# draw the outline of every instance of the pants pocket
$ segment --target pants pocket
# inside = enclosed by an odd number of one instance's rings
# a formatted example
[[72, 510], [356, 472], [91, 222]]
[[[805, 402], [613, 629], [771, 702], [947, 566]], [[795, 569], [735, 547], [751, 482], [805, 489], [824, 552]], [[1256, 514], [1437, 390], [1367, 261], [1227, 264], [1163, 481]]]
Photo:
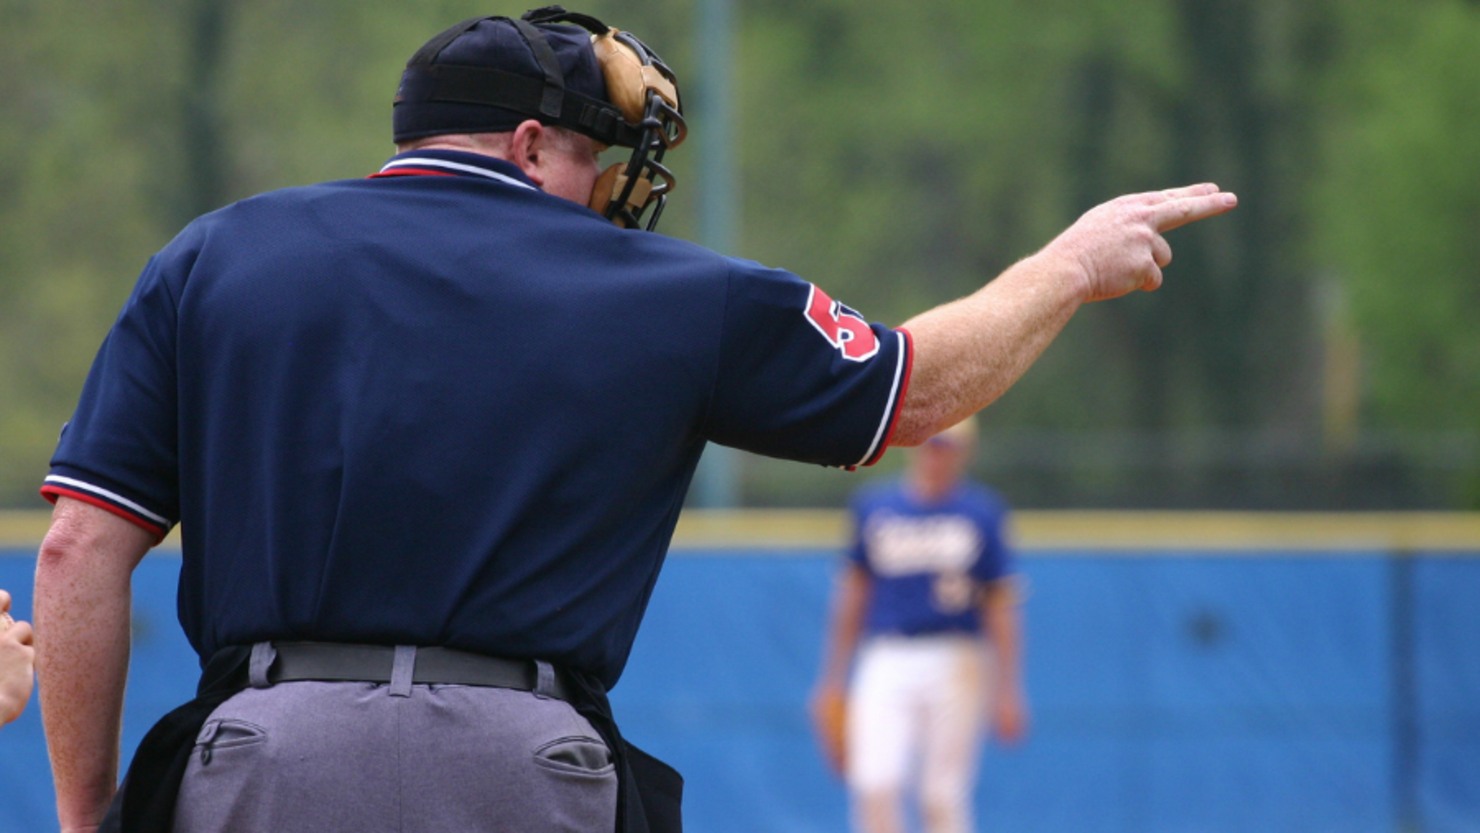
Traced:
[[260, 725], [242, 720], [227, 718], [210, 719], [203, 725], [195, 744], [195, 751], [202, 766], [209, 766], [218, 752], [259, 745], [267, 741], [267, 731]]
[[580, 734], [563, 735], [534, 747], [518, 786], [521, 807], [519, 818], [511, 818], [507, 829], [545, 833], [588, 833], [592, 831], [614, 829], [617, 801], [617, 774], [612, 752], [600, 739]]
[[599, 739], [581, 736], [569, 736], [550, 741], [534, 750], [534, 762], [543, 767], [565, 773], [602, 776], [614, 772], [614, 760], [610, 749]]

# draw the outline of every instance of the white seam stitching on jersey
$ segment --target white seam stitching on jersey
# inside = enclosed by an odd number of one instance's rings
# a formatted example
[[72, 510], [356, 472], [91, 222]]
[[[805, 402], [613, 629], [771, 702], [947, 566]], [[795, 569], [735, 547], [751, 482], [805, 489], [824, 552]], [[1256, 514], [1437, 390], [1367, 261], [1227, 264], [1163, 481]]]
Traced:
[[91, 484], [71, 478], [54, 475], [48, 475], [43, 482], [49, 483], [53, 482], [78, 488], [103, 496], [124, 506], [151, 520], [155, 521], [166, 526], [170, 525], [167, 519], [148, 510], [136, 503], [113, 492]]
[[899, 389], [906, 356], [907, 344], [902, 333], [896, 332], [896, 336], [900, 343], [900, 348], [897, 360], [896, 374], [891, 389], [889, 399], [889, 406], [885, 409], [884, 417], [867, 452], [857, 466], [865, 465], [872, 456], [880, 443], [895, 411], [904, 403], [895, 403], [895, 395]]
[[531, 190], [539, 190], [532, 186], [515, 178], [499, 173], [475, 166], [429, 158], [404, 158], [389, 163], [381, 169], [382, 173], [401, 166], [414, 165], [420, 165], [445, 168], [470, 173], [514, 185]]

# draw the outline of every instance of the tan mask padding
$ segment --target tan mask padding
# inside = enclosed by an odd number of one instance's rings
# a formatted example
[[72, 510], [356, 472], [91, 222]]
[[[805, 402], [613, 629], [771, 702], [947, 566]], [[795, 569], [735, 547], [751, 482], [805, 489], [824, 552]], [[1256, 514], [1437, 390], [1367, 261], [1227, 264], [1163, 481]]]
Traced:
[[635, 125], [643, 118], [647, 104], [646, 93], [651, 88], [671, 107], [678, 109], [678, 95], [675, 85], [653, 66], [644, 66], [641, 59], [633, 49], [616, 38], [617, 30], [613, 29], [602, 35], [592, 35], [592, 46], [603, 72], [608, 94], [614, 104], [623, 114], [627, 122]]
[[[627, 177], [624, 172], [627, 164], [619, 163], [609, 167], [603, 172], [595, 183], [589, 207], [598, 212], [604, 214], [613, 199], [617, 198], [626, 185]], [[627, 202], [627, 209], [635, 214], [647, 204], [654, 185], [652, 181], [644, 177], [635, 184]], [[615, 221], [626, 228], [619, 214]]]

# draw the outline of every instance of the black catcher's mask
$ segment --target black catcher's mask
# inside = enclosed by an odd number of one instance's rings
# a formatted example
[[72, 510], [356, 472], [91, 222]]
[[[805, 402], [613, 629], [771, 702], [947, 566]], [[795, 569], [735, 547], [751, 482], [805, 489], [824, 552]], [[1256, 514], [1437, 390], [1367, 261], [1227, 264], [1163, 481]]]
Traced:
[[644, 228], [654, 230], [676, 179], [662, 163], [665, 153], [687, 137], [675, 75], [656, 53], [630, 33], [611, 28], [594, 17], [551, 6], [528, 12], [519, 19], [491, 16], [466, 20], [433, 37], [408, 61], [396, 99], [393, 118], [396, 142], [440, 134], [508, 131], [526, 118], [572, 130], [604, 144], [633, 149], [629, 161], [611, 166], [598, 178], [589, 206], [624, 228], [640, 227], [646, 210], [653, 208]]

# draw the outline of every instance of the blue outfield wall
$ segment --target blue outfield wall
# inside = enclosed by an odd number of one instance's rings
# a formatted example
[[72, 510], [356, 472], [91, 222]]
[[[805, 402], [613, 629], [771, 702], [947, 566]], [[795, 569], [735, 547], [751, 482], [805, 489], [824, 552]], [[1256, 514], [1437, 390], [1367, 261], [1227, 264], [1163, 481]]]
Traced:
[[[1038, 550], [1022, 561], [1027, 578], [1028, 684], [1033, 710], [1033, 735], [1021, 749], [987, 749], [979, 794], [981, 829], [1024, 831], [1291, 831], [1480, 831], [1480, 553], [1270, 552], [1094, 552]], [[839, 831], [846, 828], [846, 797], [815, 751], [804, 706], [815, 675], [835, 557], [824, 550], [676, 552], [665, 569], [625, 676], [612, 695], [627, 737], [679, 767], [687, 777], [685, 826], [692, 833]], [[123, 735], [126, 758], [155, 718], [191, 696], [197, 665], [173, 618], [178, 559], [151, 555], [135, 575], [135, 644]], [[0, 833], [54, 832], [53, 795], [35, 703], [22, 720], [0, 731]], [[16, 613], [28, 619], [34, 558], [27, 553], [0, 553], [0, 585], [16, 595]]]

